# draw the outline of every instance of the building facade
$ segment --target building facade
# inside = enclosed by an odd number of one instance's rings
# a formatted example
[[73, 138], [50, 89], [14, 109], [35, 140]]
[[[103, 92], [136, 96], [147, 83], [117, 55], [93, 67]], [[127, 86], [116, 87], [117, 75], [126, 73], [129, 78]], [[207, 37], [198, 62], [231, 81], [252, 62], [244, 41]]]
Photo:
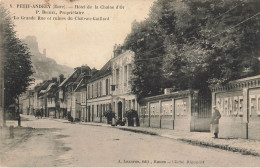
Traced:
[[113, 59], [111, 59], [112, 73], [112, 82], [111, 84], [113, 88], [112, 93], [112, 107], [113, 111], [116, 113], [118, 120], [122, 120], [125, 116], [126, 111], [131, 109], [138, 110], [138, 104], [136, 95], [134, 95], [131, 91], [131, 82], [130, 84], [132, 73], [132, 69], [134, 58], [134, 52], [130, 51], [131, 50], [125, 51], [117, 51], [116, 47], [114, 52], [115, 54]]
[[73, 73], [59, 85], [59, 95], [58, 100], [60, 117], [61, 115], [63, 118], [67, 118], [69, 114], [73, 119], [74, 121], [78, 121], [81, 120], [82, 108], [83, 105], [81, 101], [81, 85], [85, 85], [92, 75], [91, 70], [88, 66], [80, 66], [82, 67], [77, 67]]
[[105, 117], [104, 116], [104, 112], [112, 108], [111, 106], [112, 100], [111, 89], [110, 85], [112, 80], [111, 69], [111, 61], [108, 61], [100, 70], [99, 72], [98, 72], [88, 81], [87, 86], [87, 112], [86, 117], [88, 122], [107, 122]]

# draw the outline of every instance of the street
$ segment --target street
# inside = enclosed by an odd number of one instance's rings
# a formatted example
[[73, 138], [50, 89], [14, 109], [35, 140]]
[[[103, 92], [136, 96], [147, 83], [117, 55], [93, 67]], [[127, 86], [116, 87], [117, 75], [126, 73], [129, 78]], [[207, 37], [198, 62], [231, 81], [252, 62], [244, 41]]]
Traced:
[[5, 146], [1, 151], [1, 166], [17, 166], [22, 167], [43, 166], [47, 167], [60, 166], [75, 166], [79, 167], [98, 166], [118, 166], [123, 167], [127, 166], [136, 167], [144, 166], [148, 167], [153, 166], [183, 166], [187, 167], [194, 166], [212, 166], [216, 167], [223, 166], [260, 166], [260, 161], [259, 157], [250, 156], [218, 149], [190, 145], [190, 144], [166, 138], [155, 136], [135, 133], [121, 130], [111, 127], [107, 127], [95, 126], [71, 123], [65, 120], [41, 119], [34, 119], [31, 115], [29, 121], [22, 121], [22, 126], [36, 128], [30, 130], [27, 136], [12, 146]]

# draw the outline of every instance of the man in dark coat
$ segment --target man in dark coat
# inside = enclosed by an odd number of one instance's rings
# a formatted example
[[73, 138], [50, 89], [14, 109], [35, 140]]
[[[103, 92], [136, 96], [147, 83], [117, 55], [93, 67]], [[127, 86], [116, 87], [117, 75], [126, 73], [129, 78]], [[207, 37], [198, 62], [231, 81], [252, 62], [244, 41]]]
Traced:
[[214, 138], [218, 138], [219, 128], [219, 120], [221, 117], [221, 115], [219, 111], [216, 106], [213, 106], [213, 111], [211, 121], [212, 126], [212, 130], [215, 136]]

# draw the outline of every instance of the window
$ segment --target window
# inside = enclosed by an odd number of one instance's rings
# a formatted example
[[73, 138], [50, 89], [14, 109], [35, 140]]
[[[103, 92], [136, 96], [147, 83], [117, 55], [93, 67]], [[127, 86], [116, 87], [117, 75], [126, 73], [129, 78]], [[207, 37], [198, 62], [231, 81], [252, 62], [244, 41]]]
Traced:
[[116, 84], [118, 87], [119, 83], [119, 69], [117, 67], [116, 72]]
[[128, 86], [127, 85], [128, 78], [127, 80], [128, 77], [127, 76], [127, 66], [124, 66], [124, 86]]
[[131, 106], [131, 101], [130, 99], [128, 103], [129, 109], [133, 108]]
[[132, 68], [131, 64], [129, 64], [128, 67], [128, 74], [127, 78], [128, 76], [127, 82], [130, 83], [131, 78]]
[[112, 110], [112, 105], [113, 104], [109, 103], [109, 110]]
[[91, 92], [91, 98], [95, 97], [94, 96], [94, 92], [93, 94], [94, 90], [93, 84], [92, 83]]
[[239, 114], [242, 115], [243, 115], [243, 96], [239, 96]]
[[110, 85], [110, 79], [108, 79], [108, 94], [110, 94], [110, 88], [111, 90]]
[[99, 86], [99, 90], [100, 88], [99, 92], [99, 96], [102, 96], [102, 81], [100, 81]]
[[104, 94], [108, 95], [109, 84], [108, 83], [108, 79], [106, 79], [106, 86], [105, 91], [106, 93]]
[[88, 100], [90, 97], [90, 86], [88, 84], [88, 90], [87, 88], [88, 96]]
[[97, 105], [97, 111], [96, 109], [97, 114], [97, 118], [99, 116], [98, 112], [99, 114], [99, 105]]
[[82, 103], [85, 103], [86, 101], [86, 92], [82, 92]]
[[233, 105], [234, 109], [233, 107], [233, 114], [236, 115], [238, 114], [238, 97], [234, 97], [233, 100], [234, 100]]
[[133, 100], [133, 109], [138, 110], [136, 109], [135, 108], [135, 100]]
[[96, 97], [100, 96], [99, 95], [99, 83], [97, 81], [96, 86]]

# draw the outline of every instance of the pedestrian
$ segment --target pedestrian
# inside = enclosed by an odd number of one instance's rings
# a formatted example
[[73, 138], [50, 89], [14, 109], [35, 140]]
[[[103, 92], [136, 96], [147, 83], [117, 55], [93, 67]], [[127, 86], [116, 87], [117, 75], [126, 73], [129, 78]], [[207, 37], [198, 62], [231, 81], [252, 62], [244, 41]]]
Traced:
[[212, 128], [211, 126], [212, 131], [214, 134], [214, 138], [218, 138], [219, 128], [219, 120], [221, 117], [221, 115], [219, 111], [216, 106], [213, 106], [213, 111], [211, 121]]

